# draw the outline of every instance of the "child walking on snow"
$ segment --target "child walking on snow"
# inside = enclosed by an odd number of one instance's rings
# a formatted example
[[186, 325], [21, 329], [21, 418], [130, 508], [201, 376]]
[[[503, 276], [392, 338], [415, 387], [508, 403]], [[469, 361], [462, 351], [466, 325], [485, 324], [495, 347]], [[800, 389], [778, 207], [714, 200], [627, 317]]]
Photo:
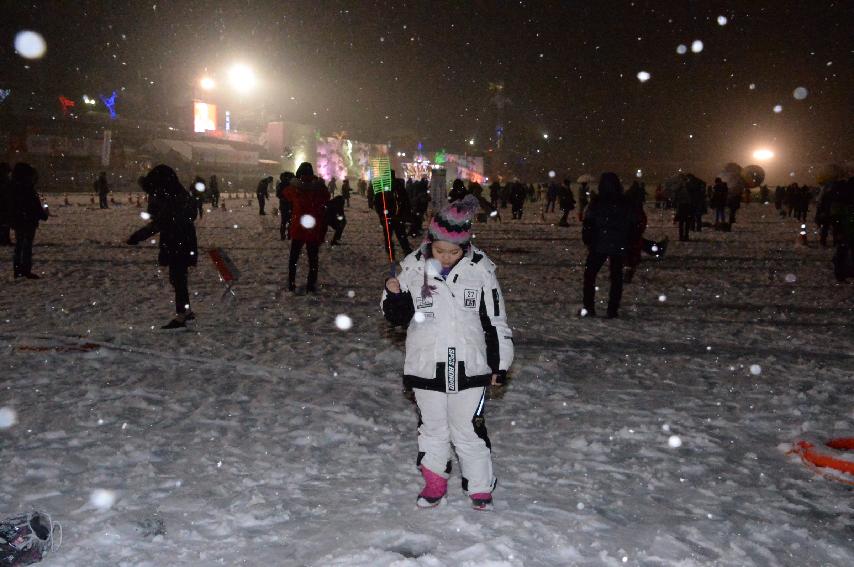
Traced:
[[382, 299], [383, 314], [393, 325], [408, 325], [404, 369], [404, 385], [413, 388], [420, 415], [417, 464], [426, 483], [417, 500], [418, 507], [427, 508], [439, 505], [446, 494], [451, 465], [451, 443], [456, 451], [462, 472], [462, 485], [476, 510], [492, 509], [492, 492], [496, 484], [491, 461], [490, 443], [484, 423], [485, 387], [503, 383], [514, 356], [512, 333], [507, 323], [504, 301], [495, 272], [495, 266], [484, 253], [470, 243], [472, 220], [478, 208], [477, 198], [470, 195], [434, 215], [422, 246], [402, 260], [400, 276], [387, 280]]

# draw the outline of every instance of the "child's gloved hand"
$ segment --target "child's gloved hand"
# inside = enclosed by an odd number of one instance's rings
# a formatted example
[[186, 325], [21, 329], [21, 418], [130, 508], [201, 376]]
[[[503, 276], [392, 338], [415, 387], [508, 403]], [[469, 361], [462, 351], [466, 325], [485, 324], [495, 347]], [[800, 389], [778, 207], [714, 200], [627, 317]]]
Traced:
[[395, 278], [389, 278], [385, 284], [386, 288], [389, 292], [397, 294], [401, 292], [399, 281]]

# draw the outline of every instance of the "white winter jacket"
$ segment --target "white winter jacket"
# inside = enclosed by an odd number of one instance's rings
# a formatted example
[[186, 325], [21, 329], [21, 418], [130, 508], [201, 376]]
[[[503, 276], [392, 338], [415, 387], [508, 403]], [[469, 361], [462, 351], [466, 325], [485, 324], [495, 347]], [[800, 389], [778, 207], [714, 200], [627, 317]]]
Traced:
[[[431, 262], [436, 268], [430, 267], [420, 250], [409, 254], [401, 264], [402, 270], [398, 277], [402, 293], [396, 294], [384, 291], [381, 305], [387, 319], [396, 324], [408, 324], [404, 370], [404, 383], [411, 387], [455, 393], [466, 388], [489, 385], [492, 375], [508, 371], [514, 357], [512, 333], [507, 323], [504, 300], [495, 273], [495, 265], [477, 248], [470, 246], [466, 254], [444, 279], [440, 276], [438, 262]], [[427, 283], [433, 288], [430, 294], [422, 294], [427, 269]]]

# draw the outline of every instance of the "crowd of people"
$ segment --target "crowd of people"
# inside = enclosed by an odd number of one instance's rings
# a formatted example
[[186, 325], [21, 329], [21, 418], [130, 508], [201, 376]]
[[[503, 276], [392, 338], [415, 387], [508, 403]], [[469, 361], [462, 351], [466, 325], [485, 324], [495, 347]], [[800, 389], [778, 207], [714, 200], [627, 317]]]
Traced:
[[[356, 190], [377, 215], [382, 242], [393, 265], [397, 246], [405, 257], [414, 251], [410, 240], [423, 237], [429, 208], [439, 213], [445, 206], [471, 199], [479, 211], [474, 220], [501, 222], [503, 209], [510, 207], [512, 220], [522, 220], [526, 207], [537, 206], [540, 220], [559, 212], [558, 226], [570, 226], [570, 213], [577, 209], [583, 240], [589, 251], [585, 264], [581, 316], [595, 316], [596, 276], [607, 261], [611, 280], [607, 317], [618, 317], [623, 285], [631, 282], [644, 253], [660, 259], [666, 252], [669, 241], [645, 238], [647, 189], [643, 183], [635, 180], [626, 191], [615, 174], [604, 174], [594, 188], [585, 180], [574, 190], [570, 179], [530, 185], [515, 179], [503, 183], [494, 180], [488, 187], [488, 199], [480, 183], [454, 180], [445, 203], [433, 202], [429, 179], [403, 179], [392, 175], [391, 191], [376, 193], [365, 179], [356, 181]], [[160, 232], [160, 264], [169, 268], [170, 281], [175, 288], [176, 316], [164, 328], [182, 327], [196, 316], [189, 307], [188, 268], [198, 262], [194, 222], [204, 214], [204, 202], [216, 209], [220, 204], [218, 177], [194, 177], [185, 188], [172, 169], [164, 165], [153, 168], [139, 183], [147, 198], [150, 222], [127, 240], [134, 244]], [[309, 266], [305, 289], [308, 294], [317, 292], [320, 248], [332, 230], [331, 247], [342, 243], [351, 194], [349, 179], [325, 181], [314, 173], [311, 164], [302, 163], [296, 173], [282, 172], [275, 186], [282, 241], [291, 240], [287, 289], [295, 292], [299, 257], [305, 248]], [[821, 190], [795, 184], [775, 189], [772, 200], [780, 215], [806, 223], [810, 205], [814, 202], [820, 246], [834, 248], [833, 263], [835, 277], [841, 282], [852, 275], [854, 240], [854, 180], [827, 183]], [[718, 177], [711, 186], [686, 173], [655, 188], [655, 209], [672, 210], [680, 241], [689, 241], [691, 232], [702, 232], [703, 225], [728, 232], [736, 221], [736, 213], [751, 192], [740, 187], [731, 188]], [[13, 278], [39, 279], [32, 269], [32, 246], [39, 223], [49, 218], [36, 190], [38, 175], [31, 166], [21, 162], [13, 168], [0, 163], [0, 244], [14, 245]], [[270, 175], [259, 180], [256, 192], [259, 215], [264, 215], [274, 180]], [[105, 172], [100, 172], [93, 185], [101, 208], [108, 208], [110, 188]], [[770, 203], [773, 196], [765, 185], [759, 188], [759, 201]], [[713, 210], [715, 223], [703, 223], [703, 216]]]

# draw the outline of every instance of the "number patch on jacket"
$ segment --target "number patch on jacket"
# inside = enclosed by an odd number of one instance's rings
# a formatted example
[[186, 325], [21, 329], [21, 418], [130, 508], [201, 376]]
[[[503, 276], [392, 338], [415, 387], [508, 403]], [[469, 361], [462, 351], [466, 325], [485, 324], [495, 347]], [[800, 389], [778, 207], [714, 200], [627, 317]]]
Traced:
[[465, 289], [464, 294], [464, 304], [465, 308], [470, 309], [477, 309], [477, 297], [478, 291], [471, 289]]

